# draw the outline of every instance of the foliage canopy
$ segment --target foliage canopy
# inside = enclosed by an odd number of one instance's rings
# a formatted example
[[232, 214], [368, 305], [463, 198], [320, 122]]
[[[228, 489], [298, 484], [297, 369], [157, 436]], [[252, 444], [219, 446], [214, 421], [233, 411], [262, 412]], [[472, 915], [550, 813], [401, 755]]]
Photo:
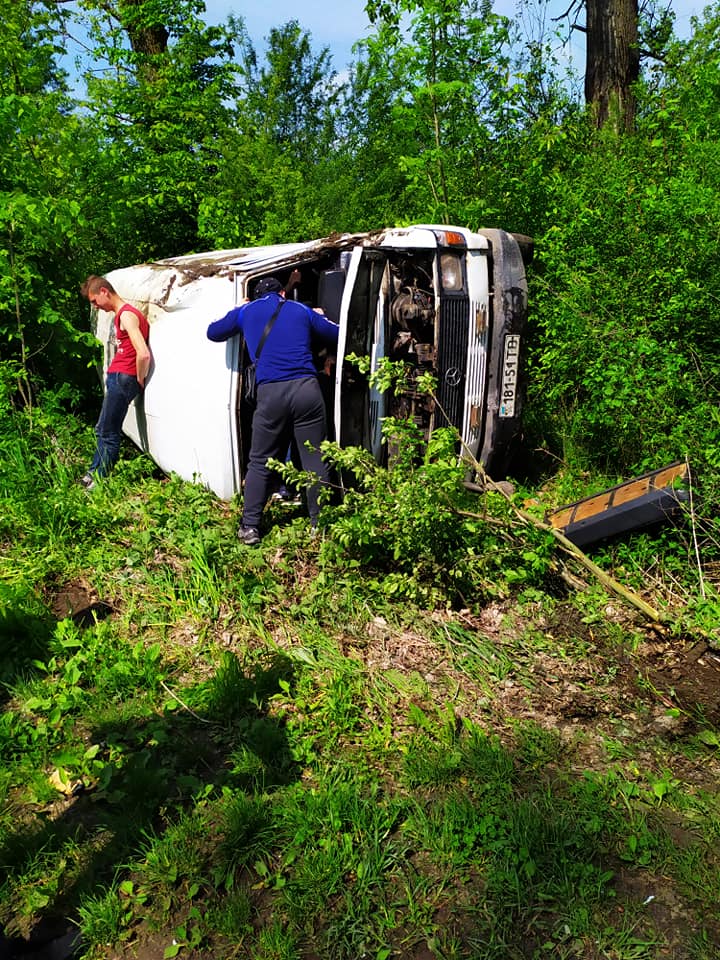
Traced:
[[[524, 31], [480, 0], [368, 3], [373, 32], [356, 47], [356, 59], [345, 78], [296, 20], [272, 29], [263, 59], [255, 49], [240, 17], [209, 27], [197, 0], [140, 1], [101, 5], [85, 0], [75, 8], [26, 0], [12, 4], [2, 26], [0, 101], [0, 335], [24, 402], [31, 401], [34, 382], [75, 384], [85, 395], [94, 389], [86, 371], [93, 345], [76, 291], [85, 274], [133, 262], [209, 248], [275, 242], [414, 221], [502, 227], [534, 236], [537, 254], [531, 277], [532, 331], [528, 436], [578, 471], [589, 468], [619, 475], [686, 454], [713, 471], [717, 467], [718, 281], [713, 265], [718, 224], [718, 6], [708, 7], [686, 41], [673, 37], [670, 18], [642, 20], [641, 33], [665, 59], [646, 62], [636, 90], [637, 120], [633, 130], [596, 129], [576, 98], [577, 81], [559, 64], [557, 38], [538, 7], [532, 31]], [[60, 65], [61, 37], [87, 36], [87, 47], [71, 76]]]

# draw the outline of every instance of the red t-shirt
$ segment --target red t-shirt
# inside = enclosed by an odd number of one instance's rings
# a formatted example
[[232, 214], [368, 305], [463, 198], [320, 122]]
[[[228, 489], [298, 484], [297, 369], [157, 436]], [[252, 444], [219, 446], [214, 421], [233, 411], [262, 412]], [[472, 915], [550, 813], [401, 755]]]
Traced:
[[136, 351], [128, 332], [123, 329], [120, 324], [120, 317], [123, 312], [128, 311], [136, 315], [138, 319], [140, 331], [147, 344], [149, 337], [149, 325], [147, 319], [141, 311], [129, 304], [123, 304], [114, 317], [114, 325], [117, 344], [117, 351], [108, 368], [108, 373], [123, 373], [136, 376]]

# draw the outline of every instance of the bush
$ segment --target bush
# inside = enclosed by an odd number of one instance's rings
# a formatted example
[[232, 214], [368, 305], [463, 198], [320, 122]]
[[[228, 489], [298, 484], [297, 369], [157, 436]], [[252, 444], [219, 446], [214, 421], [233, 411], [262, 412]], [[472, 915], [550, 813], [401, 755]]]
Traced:
[[384, 438], [393, 452], [387, 469], [373, 466], [364, 450], [342, 450], [328, 443], [326, 453], [345, 477], [351, 473], [356, 484], [347, 489], [342, 503], [323, 512], [323, 519], [330, 527], [321, 551], [322, 568], [336, 576], [360, 569], [370, 574], [369, 585], [385, 597], [432, 603], [471, 606], [489, 597], [506, 594], [514, 584], [538, 583], [548, 570], [551, 542], [547, 534], [519, 523], [507, 499], [492, 490], [480, 498], [463, 487], [467, 467], [458, 460], [456, 431], [437, 429], [426, 446], [415, 424], [388, 418], [384, 424]]

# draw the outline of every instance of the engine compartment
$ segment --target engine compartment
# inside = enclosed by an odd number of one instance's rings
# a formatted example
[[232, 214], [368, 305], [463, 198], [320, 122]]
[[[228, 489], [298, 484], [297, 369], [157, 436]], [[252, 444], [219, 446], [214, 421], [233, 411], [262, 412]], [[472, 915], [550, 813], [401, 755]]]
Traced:
[[387, 412], [391, 417], [413, 421], [427, 440], [432, 430], [435, 404], [431, 396], [419, 391], [417, 384], [423, 374], [437, 375], [437, 317], [433, 259], [431, 255], [414, 253], [388, 262], [387, 292], [389, 305], [389, 332], [387, 357], [394, 362], [402, 362], [406, 369], [405, 376], [388, 398]]

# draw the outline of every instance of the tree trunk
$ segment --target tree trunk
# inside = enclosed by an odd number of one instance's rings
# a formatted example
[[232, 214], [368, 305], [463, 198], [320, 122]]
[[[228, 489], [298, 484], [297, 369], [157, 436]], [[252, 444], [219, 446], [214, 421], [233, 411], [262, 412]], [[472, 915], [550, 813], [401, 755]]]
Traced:
[[619, 129], [632, 130], [634, 123], [636, 105], [632, 86], [638, 80], [640, 57], [638, 43], [638, 0], [586, 0], [587, 28], [587, 45], [585, 83], [585, 100], [593, 108], [598, 128], [610, 121]]
[[134, 52], [151, 56], [166, 53], [169, 35], [165, 26], [143, 0], [121, 0], [118, 4], [118, 16], [129, 37], [132, 48]]

